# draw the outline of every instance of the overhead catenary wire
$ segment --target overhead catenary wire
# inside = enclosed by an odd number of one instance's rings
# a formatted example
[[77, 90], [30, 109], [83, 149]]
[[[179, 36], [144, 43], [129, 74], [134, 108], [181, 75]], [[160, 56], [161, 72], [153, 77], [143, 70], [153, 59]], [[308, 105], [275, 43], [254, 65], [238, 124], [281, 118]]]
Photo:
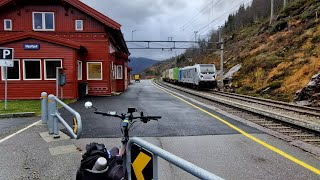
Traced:
[[[213, 1], [206, 6], [207, 10], [202, 13], [201, 15], [202, 15], [206, 14], [209, 10], [213, 9], [213, 7], [219, 3], [220, 1], [221, 3], [221, 0], [217, 0], [215, 4], [214, 2], [214, 5], [213, 2]], [[201, 17], [201, 16], [197, 18], [188, 23], [187, 23], [183, 26], [179, 29], [183, 29], [182, 30], [188, 27], [189, 26], [199, 18]], [[212, 3], [213, 4], [211, 7], [209, 5]]]
[[[209, 2], [211, 3], [206, 4], [204, 8], [200, 11], [193, 17], [189, 20], [183, 25], [178, 29], [180, 30], [176, 30], [171, 37], [173, 37], [178, 33], [183, 31], [197, 20], [203, 15], [213, 8], [216, 5], [220, 2], [222, 1], [220, 0], [213, 0], [211, 1]], [[209, 5], [213, 4], [212, 5], [212, 6]]]
[[[247, 0], [243, 1], [238, 4], [230, 9], [226, 12], [222, 14], [218, 17], [212, 20], [212, 21], [198, 29], [198, 33], [205, 31], [212, 28], [213, 26], [219, 24], [217, 23], [222, 23], [219, 21], [225, 18], [223, 17], [227, 14], [230, 14], [235, 11], [237, 11], [240, 5], [244, 4], [244, 6], [247, 6], [251, 4], [252, 0]], [[189, 36], [187, 37], [192, 37], [194, 36], [193, 33], [189, 33]]]
[[[246, 0], [248, 1], [244, 1], [244, 2], [239, 4], [227, 12], [226, 12], [214, 20], [212, 21], [208, 24], [202, 27], [198, 30], [200, 32], [204, 30], [210, 29], [212, 26], [212, 22], [213, 23], [219, 19], [223, 18], [226, 14], [230, 14], [235, 11], [237, 11], [239, 6], [243, 4], [245, 6], [246, 6], [250, 5], [252, 0]], [[219, 23], [222, 23], [220, 22], [222, 21], [218, 22], [214, 24], [213, 25], [215, 25]]]

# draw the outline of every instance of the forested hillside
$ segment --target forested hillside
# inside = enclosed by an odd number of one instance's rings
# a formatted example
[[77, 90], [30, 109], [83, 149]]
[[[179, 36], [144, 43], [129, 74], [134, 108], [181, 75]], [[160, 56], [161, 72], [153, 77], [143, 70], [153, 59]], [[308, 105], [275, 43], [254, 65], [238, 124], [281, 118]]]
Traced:
[[[270, 0], [254, 0], [250, 7], [241, 6], [236, 14], [230, 15], [223, 28], [223, 38], [225, 42], [225, 60], [224, 64], [227, 70], [237, 64], [241, 64], [242, 68], [233, 78], [233, 85], [238, 93], [267, 97], [280, 100], [289, 101], [293, 100], [296, 91], [304, 87], [309, 81], [313, 75], [320, 71], [320, 19], [318, 15], [320, 12], [320, 0], [290, 0], [285, 8], [283, 5], [284, 0], [275, 0], [275, 15], [270, 25]], [[209, 52], [204, 49], [211, 48], [220, 48], [215, 45], [208, 45], [204, 40], [200, 40], [199, 47], [195, 49], [187, 51], [177, 58], [177, 62], [171, 59], [164, 62], [147, 70], [148, 75], [159, 75], [164, 70], [176, 66], [184, 66], [196, 63], [214, 63], [219, 69], [220, 65], [220, 51], [214, 52]], [[218, 31], [213, 31], [210, 39], [215, 42], [218, 41]], [[193, 62], [186, 61], [187, 58], [192, 58]]]
[[154, 60], [146, 58], [140, 57], [132, 57], [131, 59], [130, 57], [129, 67], [133, 68], [132, 69], [132, 72], [130, 73], [135, 74], [141, 73], [144, 70], [155, 64], [159, 63], [159, 61]]

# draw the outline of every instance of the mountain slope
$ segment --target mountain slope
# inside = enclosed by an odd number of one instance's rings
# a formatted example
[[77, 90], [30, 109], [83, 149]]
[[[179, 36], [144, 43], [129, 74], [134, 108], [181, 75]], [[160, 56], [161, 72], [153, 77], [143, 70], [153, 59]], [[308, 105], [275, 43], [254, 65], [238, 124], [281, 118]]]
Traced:
[[[242, 68], [233, 78], [233, 85], [238, 93], [264, 97], [274, 99], [286, 101], [293, 101], [296, 91], [303, 88], [309, 81], [313, 75], [317, 74], [320, 70], [320, 19], [319, 14], [320, 0], [294, 0], [286, 8], [278, 12], [274, 21], [269, 25], [269, 18], [264, 18], [258, 19], [248, 25], [240, 27], [224, 35], [225, 42], [225, 68], [229, 69], [237, 64], [241, 64]], [[192, 57], [194, 63], [214, 63], [218, 69], [220, 66], [220, 52], [204, 52], [199, 55], [198, 53], [187, 52], [180, 58], [182, 66], [191, 64], [183, 57]], [[150, 68], [147, 72], [155, 71], [160, 72], [175, 65], [174, 61], [170, 61], [165, 64]]]
[[138, 74], [142, 72], [144, 70], [160, 62], [158, 61], [146, 58], [138, 57], [140, 58], [132, 57], [134, 58], [130, 58], [129, 67], [133, 68], [132, 69], [132, 74]]

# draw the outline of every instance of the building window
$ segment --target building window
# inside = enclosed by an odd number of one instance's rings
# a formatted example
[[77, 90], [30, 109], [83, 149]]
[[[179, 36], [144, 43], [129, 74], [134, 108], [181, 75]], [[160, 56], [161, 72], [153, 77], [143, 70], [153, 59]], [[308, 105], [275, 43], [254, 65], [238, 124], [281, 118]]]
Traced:
[[87, 62], [87, 80], [102, 80], [102, 62]]
[[5, 19], [4, 22], [4, 30], [9, 31], [13, 30], [12, 29], [12, 20], [10, 19]]
[[117, 79], [123, 79], [123, 67], [121, 65], [117, 65]]
[[56, 80], [56, 71], [57, 67], [62, 67], [62, 60], [50, 59], [46, 59], [44, 60], [45, 64], [45, 71], [44, 76], [45, 74], [45, 80]]
[[26, 80], [40, 80], [42, 79], [41, 74], [41, 60], [39, 59], [24, 59], [23, 62], [23, 66], [24, 74], [23, 79]]
[[38, 31], [54, 31], [54, 13], [52, 12], [33, 12], [33, 30]]
[[78, 61], [77, 65], [78, 73], [78, 80], [82, 80], [82, 61]]
[[75, 20], [75, 27], [77, 31], [82, 31], [83, 29], [83, 20]]
[[[20, 65], [19, 60], [14, 60], [14, 66], [12, 67], [8, 67], [7, 70], [7, 79], [10, 80], [20, 80]], [[5, 80], [4, 67], [2, 67], [2, 80]]]

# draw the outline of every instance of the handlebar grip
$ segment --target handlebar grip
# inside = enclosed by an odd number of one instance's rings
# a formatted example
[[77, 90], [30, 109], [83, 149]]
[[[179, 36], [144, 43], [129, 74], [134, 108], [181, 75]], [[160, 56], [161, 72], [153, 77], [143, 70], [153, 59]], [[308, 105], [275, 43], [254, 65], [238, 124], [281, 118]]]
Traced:
[[161, 119], [163, 117], [161, 116], [147, 116], [148, 119]]
[[112, 116], [108, 113], [95, 111], [95, 112], [93, 113], [98, 114], [105, 116]]

